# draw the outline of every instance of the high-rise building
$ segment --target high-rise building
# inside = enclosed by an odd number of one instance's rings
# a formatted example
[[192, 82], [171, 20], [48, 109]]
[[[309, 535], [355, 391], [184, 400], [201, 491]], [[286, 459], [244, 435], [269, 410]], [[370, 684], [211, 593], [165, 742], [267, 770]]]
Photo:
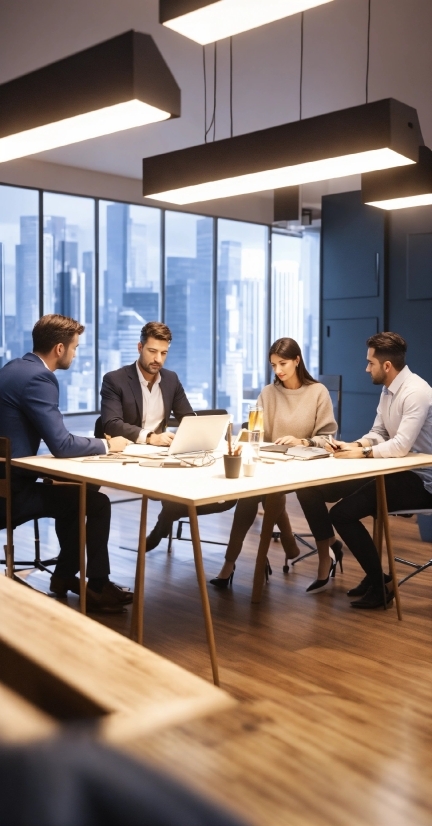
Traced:
[[34, 287], [35, 283], [35, 276], [38, 271], [38, 216], [20, 216], [20, 242], [16, 247], [16, 327], [18, 339], [23, 350], [31, 349], [32, 342], [31, 333], [34, 325], [39, 317], [39, 297]]

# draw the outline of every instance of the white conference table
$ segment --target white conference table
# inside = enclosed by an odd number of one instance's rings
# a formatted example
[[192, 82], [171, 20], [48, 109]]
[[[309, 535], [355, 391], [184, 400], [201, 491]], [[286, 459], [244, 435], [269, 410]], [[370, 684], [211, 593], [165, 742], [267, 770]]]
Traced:
[[399, 620], [401, 612], [389, 527], [384, 478], [386, 474], [432, 465], [432, 455], [412, 454], [405, 457], [396, 459], [336, 459], [332, 456], [321, 460], [307, 461], [277, 461], [273, 464], [257, 463], [255, 477], [225, 478], [222, 459], [218, 459], [212, 466], [201, 468], [164, 468], [142, 467], [138, 464], [111, 463], [103, 460], [90, 462], [55, 458], [49, 455], [21, 458], [11, 461], [14, 466], [38, 472], [42, 476], [54, 477], [80, 485], [80, 578], [81, 584], [80, 607], [84, 614], [86, 609], [85, 600], [85, 505], [87, 484], [101, 485], [140, 494], [142, 499], [134, 599], [132, 615], [131, 637], [143, 644], [144, 585], [147, 509], [148, 498], [168, 500], [183, 504], [188, 508], [195, 565], [201, 598], [214, 682], [219, 685], [218, 668], [212, 621], [203, 565], [196, 507], [201, 505], [265, 494], [267, 498], [255, 569], [252, 602], [260, 602], [264, 579], [266, 558], [274, 523], [275, 494], [284, 491], [289, 492], [303, 487], [355, 479], [376, 477], [378, 508], [376, 543], [380, 548], [384, 531]]

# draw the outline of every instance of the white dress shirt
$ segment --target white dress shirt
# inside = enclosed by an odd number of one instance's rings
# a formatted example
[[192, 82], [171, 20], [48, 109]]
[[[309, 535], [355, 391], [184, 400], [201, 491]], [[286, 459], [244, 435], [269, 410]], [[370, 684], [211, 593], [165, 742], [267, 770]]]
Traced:
[[159, 372], [156, 378], [151, 385], [151, 392], [149, 389], [149, 383], [144, 377], [141, 371], [137, 359], [136, 367], [141, 387], [143, 399], [143, 408], [142, 429], [138, 438], [137, 443], [145, 445], [148, 433], [156, 430], [164, 419], [165, 411], [162, 393], [160, 388], [161, 376]]
[[[410, 452], [432, 454], [432, 388], [428, 383], [405, 366], [398, 374], [388, 388], [383, 387], [373, 427], [363, 438], [368, 440], [373, 446], [373, 457], [380, 458], [403, 457]], [[420, 476], [427, 491], [432, 493], [432, 467], [412, 471]]]

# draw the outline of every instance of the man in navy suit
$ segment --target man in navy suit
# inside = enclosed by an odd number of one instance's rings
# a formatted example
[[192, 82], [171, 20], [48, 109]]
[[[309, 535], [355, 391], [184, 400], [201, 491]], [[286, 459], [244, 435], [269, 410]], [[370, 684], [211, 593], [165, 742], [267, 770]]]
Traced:
[[[74, 359], [80, 336], [85, 329], [79, 322], [61, 315], [46, 315], [37, 322], [33, 330], [33, 351], [6, 364], [0, 371], [0, 435], [11, 440], [12, 459], [37, 454], [42, 438], [54, 456], [61, 458], [97, 455], [122, 450], [129, 441], [121, 437], [107, 440], [74, 436], [67, 431], [59, 406], [59, 385], [53, 371], [68, 369]], [[58, 561], [51, 579], [51, 590], [59, 596], [65, 596], [68, 590], [79, 594], [79, 579], [75, 576], [79, 569], [79, 492], [77, 486], [46, 484], [37, 481], [37, 473], [12, 468], [12, 519], [14, 526], [38, 517], [53, 517], [60, 546]], [[87, 490], [87, 530], [88, 574], [87, 603], [88, 610], [109, 613], [121, 612], [125, 603], [131, 601], [132, 595], [119, 589], [109, 579], [108, 539], [110, 526], [110, 501], [105, 495], [92, 490]]]
[[[172, 413], [179, 422], [186, 415], [194, 413], [176, 373], [165, 369], [164, 365], [172, 339], [171, 331], [165, 324], [158, 322], [149, 322], [142, 328], [138, 349], [139, 356], [136, 362], [104, 375], [101, 391], [101, 412], [104, 431], [114, 436], [122, 436], [136, 443], [160, 446], [169, 446], [174, 437], [173, 433], [166, 431], [167, 422]], [[158, 545], [162, 538], [168, 536], [173, 522], [187, 515], [187, 508], [183, 505], [165, 501], [155, 527], [147, 538], [146, 550], [150, 551]], [[198, 514], [219, 512], [232, 508], [235, 501], [197, 507]]]

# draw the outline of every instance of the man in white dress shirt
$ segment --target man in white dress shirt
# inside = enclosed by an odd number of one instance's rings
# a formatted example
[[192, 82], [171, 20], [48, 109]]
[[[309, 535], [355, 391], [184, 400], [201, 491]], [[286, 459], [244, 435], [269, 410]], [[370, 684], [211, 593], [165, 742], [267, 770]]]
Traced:
[[[370, 431], [353, 443], [336, 442], [335, 458], [379, 458], [402, 457], [411, 452], [432, 454], [432, 387], [405, 365], [406, 342], [399, 334], [384, 331], [367, 339], [367, 369], [374, 384], [383, 386], [375, 420]], [[360, 480], [306, 489], [297, 494], [315, 537], [314, 521], [323, 516], [321, 512], [325, 502], [339, 502], [330, 510], [329, 519], [364, 570], [366, 575], [360, 584], [348, 592], [348, 596], [361, 597], [350, 604], [356, 608], [376, 608], [384, 606], [384, 593], [387, 604], [394, 598], [383, 585], [383, 574], [379, 556], [371, 537], [361, 521], [366, 516], [376, 516], [377, 507], [375, 479], [364, 483]], [[432, 466], [384, 476], [389, 511], [432, 508]], [[323, 517], [318, 530], [326, 534]], [[319, 503], [313, 493], [314, 489], [319, 493]], [[384, 575], [385, 582], [390, 582], [390, 576]]]

